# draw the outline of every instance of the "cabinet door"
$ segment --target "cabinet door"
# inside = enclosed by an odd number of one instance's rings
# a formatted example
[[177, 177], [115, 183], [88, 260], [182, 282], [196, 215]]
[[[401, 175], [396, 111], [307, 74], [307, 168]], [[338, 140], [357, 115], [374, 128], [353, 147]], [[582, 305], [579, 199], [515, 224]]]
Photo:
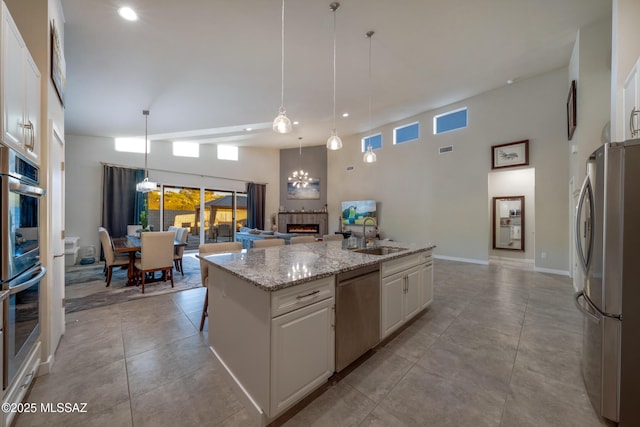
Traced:
[[272, 335], [271, 346], [271, 405], [269, 416], [273, 417], [301, 399], [318, 386], [325, 382], [334, 372], [334, 340], [333, 317], [334, 297], [288, 313], [272, 319], [271, 331]]
[[433, 300], [433, 262], [428, 262], [430, 263], [422, 264], [421, 269], [421, 308], [423, 309], [429, 306]]
[[23, 153], [23, 130], [22, 126], [24, 114], [24, 81], [25, 77], [23, 64], [24, 64], [23, 56], [25, 47], [23, 40], [4, 3], [2, 3], [2, 51], [1, 55], [2, 81], [3, 141]]
[[422, 286], [421, 279], [421, 271], [419, 267], [414, 267], [406, 272], [406, 279], [404, 313], [404, 319], [407, 320], [412, 317], [420, 311], [422, 307], [421, 300], [421, 290]]
[[25, 154], [38, 164], [40, 161], [40, 141], [41, 131], [40, 108], [41, 104], [40, 87], [41, 78], [40, 73], [35, 63], [29, 54], [25, 50], [25, 92], [25, 116], [24, 121], [29, 127], [24, 129], [24, 136]]
[[404, 321], [403, 305], [405, 285], [405, 277], [404, 273], [400, 273], [383, 278], [381, 286], [381, 338], [385, 338], [392, 332], [402, 325]]
[[640, 126], [639, 119], [637, 116], [632, 117], [632, 113], [634, 109], [640, 109], [640, 106], [638, 101], [639, 81], [640, 76], [639, 75], [638, 62], [632, 69], [624, 84], [623, 93], [623, 111], [625, 127], [624, 132], [625, 140], [636, 138], [640, 135], [637, 133], [632, 133], [632, 128], [637, 130]]

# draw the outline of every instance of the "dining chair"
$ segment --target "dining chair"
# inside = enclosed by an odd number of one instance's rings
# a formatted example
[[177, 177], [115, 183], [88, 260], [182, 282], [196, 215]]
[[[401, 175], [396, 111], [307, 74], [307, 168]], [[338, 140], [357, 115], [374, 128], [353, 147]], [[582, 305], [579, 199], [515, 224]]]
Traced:
[[185, 244], [185, 246], [176, 246], [174, 256], [174, 263], [176, 270], [180, 272], [183, 277], [184, 275], [182, 261], [184, 252], [188, 237], [188, 233], [186, 228], [179, 228], [176, 234], [176, 239]]
[[[199, 245], [199, 255], [206, 255], [216, 253], [222, 253], [242, 250], [242, 244], [239, 242], [223, 242], [219, 243], [211, 243]], [[203, 331], [205, 320], [208, 315], [208, 263], [200, 258], [200, 263], [202, 286], [206, 288], [205, 298], [203, 308], [200, 325], [200, 331]]]
[[284, 239], [276, 238], [272, 238], [274, 239], [269, 239], [257, 240], [253, 241], [253, 248], [262, 248], [274, 246], [282, 246], [286, 243]]
[[141, 225], [127, 225], [127, 235], [130, 236], [138, 236], [140, 231], [141, 231], [142, 227]]
[[344, 240], [344, 238], [343, 234], [330, 234], [328, 235], [323, 235], [323, 241], [340, 241]]
[[138, 280], [142, 286], [142, 293], [144, 293], [145, 279], [146, 273], [152, 273], [156, 271], [162, 271], [165, 283], [170, 278], [172, 288], [174, 287], [173, 272], [174, 247], [175, 233], [170, 230], [165, 232], [146, 232], [141, 234], [141, 259], [135, 263], [136, 272], [138, 276]]
[[113, 268], [119, 266], [121, 267], [129, 265], [129, 261], [128, 257], [117, 257], [115, 256], [111, 240], [107, 230], [101, 226], [98, 230], [103, 250], [105, 260], [106, 276], [106, 287], [109, 287], [112, 276]]
[[290, 238], [290, 244], [312, 243], [316, 241], [314, 236], [295, 236]]

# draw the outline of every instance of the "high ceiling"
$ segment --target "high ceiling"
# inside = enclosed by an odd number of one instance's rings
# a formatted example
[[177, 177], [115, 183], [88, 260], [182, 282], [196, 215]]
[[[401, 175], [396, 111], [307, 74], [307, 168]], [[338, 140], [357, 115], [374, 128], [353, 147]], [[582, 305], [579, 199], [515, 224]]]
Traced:
[[[332, 107], [333, 85], [333, 13], [329, 8], [330, 1], [290, 0], [286, 2], [285, 51], [285, 106], [290, 119], [299, 121], [290, 135], [276, 135], [270, 128], [280, 106], [281, 70], [281, 0], [127, 0], [141, 18], [136, 22], [124, 21], [115, 11], [125, 0], [62, 0], [65, 19], [65, 52], [67, 71], [65, 126], [68, 134], [114, 137], [144, 135], [143, 109], [150, 109], [149, 132], [151, 139], [181, 140], [281, 148], [324, 144], [333, 127]], [[337, 13], [337, 131], [342, 137], [437, 108], [501, 86], [567, 65], [578, 29], [611, 14], [611, 0], [342, 0]], [[369, 91], [369, 42], [364, 33], [373, 29], [371, 87]], [[368, 96], [372, 97], [372, 116], [369, 122]]]

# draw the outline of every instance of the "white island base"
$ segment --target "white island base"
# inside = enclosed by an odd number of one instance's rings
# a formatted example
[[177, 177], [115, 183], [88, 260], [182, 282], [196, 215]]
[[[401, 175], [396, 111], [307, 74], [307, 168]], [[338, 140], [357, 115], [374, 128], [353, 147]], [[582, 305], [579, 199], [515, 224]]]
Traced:
[[214, 354], [224, 367], [230, 383], [255, 421], [255, 425], [265, 426], [289, 408], [326, 382], [334, 374], [334, 307], [335, 277], [331, 276], [272, 292], [268, 292], [214, 265], [210, 265], [209, 314], [209, 341]]

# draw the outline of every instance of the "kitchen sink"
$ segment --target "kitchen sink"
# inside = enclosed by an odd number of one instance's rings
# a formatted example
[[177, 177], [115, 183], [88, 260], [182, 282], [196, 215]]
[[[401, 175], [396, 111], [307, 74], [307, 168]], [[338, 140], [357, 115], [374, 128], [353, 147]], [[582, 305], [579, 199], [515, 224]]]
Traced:
[[357, 249], [353, 251], [355, 252], [367, 254], [374, 255], [386, 255], [402, 251], [407, 250], [407, 248], [395, 247], [381, 246], [376, 247]]

